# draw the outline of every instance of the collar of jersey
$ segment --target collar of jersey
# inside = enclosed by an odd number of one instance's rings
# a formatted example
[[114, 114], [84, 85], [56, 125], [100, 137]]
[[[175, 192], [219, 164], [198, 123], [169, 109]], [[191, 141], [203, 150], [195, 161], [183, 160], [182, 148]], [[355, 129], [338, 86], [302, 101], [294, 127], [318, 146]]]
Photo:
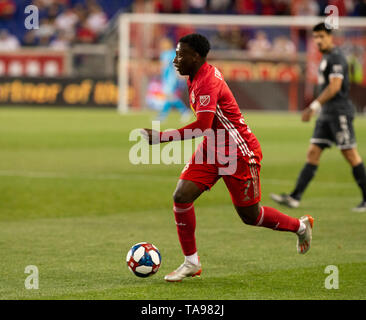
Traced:
[[191, 82], [188, 77], [188, 85], [190, 85], [190, 87], [193, 83], [194, 82], [199, 78], [200, 74], [204, 73], [207, 68], [208, 68], [209, 65], [206, 61], [200, 68], [194, 77], [192, 81], [193, 82]]

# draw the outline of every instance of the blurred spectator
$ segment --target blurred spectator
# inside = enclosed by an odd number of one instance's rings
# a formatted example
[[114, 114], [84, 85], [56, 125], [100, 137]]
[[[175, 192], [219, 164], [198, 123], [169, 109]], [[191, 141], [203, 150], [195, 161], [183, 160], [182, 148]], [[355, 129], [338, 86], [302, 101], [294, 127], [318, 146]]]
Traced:
[[[319, 7], [319, 15], [321, 16], [325, 16], [325, 14], [326, 16], [325, 9], [328, 5], [328, 1], [330, 0], [317, 0], [317, 3]], [[354, 0], [350, 0], [352, 1]]]
[[0, 31], [0, 50], [3, 51], [10, 51], [18, 49], [20, 46], [20, 44], [17, 38], [9, 33], [7, 30], [4, 29]]
[[52, 20], [55, 20], [60, 13], [62, 12], [63, 8], [59, 3], [52, 3], [47, 9], [46, 13], [48, 17]]
[[263, 31], [258, 31], [255, 36], [255, 38], [250, 40], [248, 43], [248, 49], [250, 54], [254, 56], [260, 56], [264, 54], [269, 52], [271, 48], [271, 44], [267, 37], [267, 34]]
[[355, 6], [354, 15], [359, 16], [366, 16], [366, 0], [359, 0]]
[[319, 6], [316, 1], [312, 0], [297, 0], [293, 1], [292, 9], [293, 15], [306, 16], [315, 16], [319, 15]]
[[[57, 4], [65, 6], [69, 6], [72, 1], [73, 0], [38, 0], [37, 2], [41, 3], [41, 5], [45, 7], [49, 7], [55, 4]], [[33, 2], [35, 2], [34, 0]]]
[[290, 7], [291, 1], [289, 0], [276, 0], [274, 6], [275, 4], [275, 9], [276, 15], [290, 15]]
[[36, 34], [36, 30], [31, 30], [27, 32], [26, 32], [23, 38], [23, 42], [22, 45], [25, 46], [29, 47], [33, 47], [38, 45], [38, 40]]
[[230, 9], [231, 4], [231, 0], [210, 0], [208, 6], [209, 12], [216, 14], [223, 13], [228, 13]]
[[86, 21], [88, 28], [94, 32], [95, 34], [99, 34], [103, 31], [104, 31], [107, 25], [107, 21], [108, 19], [106, 15], [100, 6], [96, 4], [92, 4], [89, 8], [89, 14]]
[[44, 18], [46, 17], [51, 19], [55, 19], [57, 15], [59, 15], [66, 7], [66, 5], [64, 1], [58, 0], [49, 0], [51, 1], [45, 0], [33, 0], [32, 3], [34, 5], [38, 8], [39, 12], [39, 16], [40, 18]]
[[79, 21], [79, 17], [78, 16], [75, 12], [73, 8], [68, 8], [56, 18], [55, 23], [57, 30], [73, 34], [76, 32], [74, 31], [76, 26]]
[[243, 50], [247, 49], [248, 38], [247, 35], [243, 29], [242, 30], [240, 26], [232, 26], [230, 31], [230, 35], [229, 40], [230, 48], [233, 49]]
[[[354, 46], [350, 43], [351, 50], [345, 51], [346, 53], [347, 60], [349, 65], [350, 75], [350, 79], [352, 82], [361, 84], [363, 82], [364, 76], [364, 72], [363, 68], [364, 62], [364, 58], [363, 58], [365, 53], [363, 48], [359, 46]], [[344, 49], [343, 45], [342, 47], [342, 51]]]
[[346, 0], [345, 4], [346, 10], [348, 16], [352, 16], [354, 12], [355, 6], [355, 1], [353, 0]]
[[76, 37], [77, 42], [87, 44], [95, 43], [97, 38], [97, 34], [91, 29], [90, 30], [88, 22], [87, 20], [83, 20], [81, 24], [77, 31], [77, 35]]
[[294, 43], [288, 38], [287, 37], [282, 35], [275, 38], [273, 42], [272, 52], [276, 54], [283, 55], [292, 55], [296, 54], [296, 47]]
[[274, 4], [272, 0], [261, 0], [260, 5], [260, 14], [263, 15], [275, 15], [276, 13]]
[[70, 37], [70, 34], [69, 34], [65, 32], [59, 32], [56, 36], [56, 38], [52, 40], [49, 47], [55, 50], [62, 50], [60, 51], [67, 50], [70, 46], [71, 41]]
[[231, 31], [230, 42], [232, 46], [232, 48], [243, 50], [246, 50], [249, 38], [247, 32], [239, 26], [233, 26], [232, 30]]
[[39, 40], [39, 44], [44, 46], [48, 45], [51, 39], [54, 35], [56, 33], [56, 29], [52, 21], [48, 18], [42, 18], [40, 22], [40, 26], [38, 30], [36, 30], [36, 36]]
[[225, 25], [217, 25], [217, 30], [210, 39], [210, 43], [213, 50], [219, 50], [228, 49], [230, 45], [229, 43], [230, 35], [229, 26]]
[[240, 14], [254, 15], [257, 11], [256, 2], [255, 0], [237, 0], [236, 3], [236, 11]]
[[240, 26], [236, 26], [218, 25], [217, 30], [210, 39], [212, 49], [217, 50], [229, 49], [230, 50], [245, 50], [247, 46], [248, 38], [243, 28], [243, 31]]
[[347, 15], [347, 11], [346, 7], [345, 2], [344, 0], [328, 0], [328, 5], [333, 5], [337, 7], [338, 8], [338, 12], [339, 16], [345, 16]]
[[78, 3], [72, 8], [74, 9], [74, 13], [77, 15], [79, 23], [80, 22], [85, 20], [88, 14], [87, 10], [86, 9], [82, 3]]
[[205, 9], [207, 4], [207, 0], [189, 0], [189, 12], [193, 14], [200, 14], [205, 13]]
[[185, 11], [184, 8], [184, 0], [157, 0], [155, 3], [155, 11], [158, 13], [181, 13]]
[[12, 18], [16, 10], [16, 4], [14, 0], [0, 0], [0, 19], [8, 19]]

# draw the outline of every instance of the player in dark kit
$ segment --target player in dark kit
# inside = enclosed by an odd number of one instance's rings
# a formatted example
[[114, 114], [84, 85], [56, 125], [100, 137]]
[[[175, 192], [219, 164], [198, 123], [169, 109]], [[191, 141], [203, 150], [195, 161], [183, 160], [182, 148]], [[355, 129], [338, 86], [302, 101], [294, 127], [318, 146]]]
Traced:
[[353, 175], [362, 192], [363, 200], [358, 206], [352, 209], [353, 211], [366, 212], [366, 177], [365, 168], [356, 146], [355, 132], [353, 126], [354, 112], [354, 106], [348, 97], [349, 91], [348, 64], [345, 58], [339, 49], [333, 44], [332, 30], [328, 28], [324, 23], [320, 23], [313, 28], [313, 38], [323, 56], [319, 66], [318, 75], [318, 84], [320, 91], [319, 96], [303, 111], [302, 118], [303, 121], [309, 121], [314, 114], [320, 112], [310, 144], [307, 154], [307, 160], [305, 165], [300, 173], [294, 190], [289, 194], [271, 194], [271, 198], [275, 201], [293, 208], [298, 207], [302, 196], [309, 183], [315, 175], [321, 155], [325, 148], [330, 147], [335, 143], [347, 161], [351, 166]]
[[[180, 39], [176, 48], [176, 55], [173, 62], [179, 74], [189, 76], [187, 81], [191, 107], [197, 117], [196, 121], [180, 129], [164, 132], [143, 128], [142, 133], [150, 144], [187, 139], [204, 136], [204, 140], [198, 147], [191, 159], [184, 168], [182, 172], [173, 196], [174, 203], [173, 207], [179, 239], [185, 258], [184, 263], [174, 271], [164, 277], [166, 281], [175, 282], [201, 273], [201, 265], [197, 252], [195, 234], [196, 220], [193, 202], [206, 190], [211, 189], [219, 179], [223, 179], [229, 191], [235, 208], [243, 222], [249, 225], [266, 227], [275, 230], [292, 232], [298, 235], [297, 251], [302, 254], [308, 251], [311, 243], [313, 219], [309, 214], [298, 219], [288, 216], [271, 207], [260, 206], [259, 202], [261, 197], [259, 175], [262, 156], [261, 148], [257, 139], [246, 124], [234, 97], [219, 70], [206, 62], [206, 57], [210, 49], [210, 44], [204, 36], [197, 34], [190, 34]], [[213, 145], [212, 140], [218, 142]]]

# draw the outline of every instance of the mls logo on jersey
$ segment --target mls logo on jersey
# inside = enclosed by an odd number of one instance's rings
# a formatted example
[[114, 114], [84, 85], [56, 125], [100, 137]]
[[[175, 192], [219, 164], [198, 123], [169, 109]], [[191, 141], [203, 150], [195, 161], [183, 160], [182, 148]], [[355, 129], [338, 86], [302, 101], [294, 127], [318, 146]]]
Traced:
[[208, 95], [203, 95], [205, 96], [201, 96], [199, 97], [200, 105], [205, 106], [207, 106], [209, 104], [210, 100], [210, 96]]

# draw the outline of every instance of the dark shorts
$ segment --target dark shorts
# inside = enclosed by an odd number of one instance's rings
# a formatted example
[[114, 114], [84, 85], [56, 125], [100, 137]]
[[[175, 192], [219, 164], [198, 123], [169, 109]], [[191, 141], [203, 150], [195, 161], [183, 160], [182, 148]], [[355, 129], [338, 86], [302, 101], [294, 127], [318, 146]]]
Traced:
[[321, 117], [317, 120], [313, 135], [310, 141], [313, 144], [317, 145], [322, 148], [331, 147], [333, 143], [341, 150], [351, 149], [356, 147], [356, 141], [354, 129], [353, 124], [353, 117], [345, 115], [335, 115], [333, 116]]

